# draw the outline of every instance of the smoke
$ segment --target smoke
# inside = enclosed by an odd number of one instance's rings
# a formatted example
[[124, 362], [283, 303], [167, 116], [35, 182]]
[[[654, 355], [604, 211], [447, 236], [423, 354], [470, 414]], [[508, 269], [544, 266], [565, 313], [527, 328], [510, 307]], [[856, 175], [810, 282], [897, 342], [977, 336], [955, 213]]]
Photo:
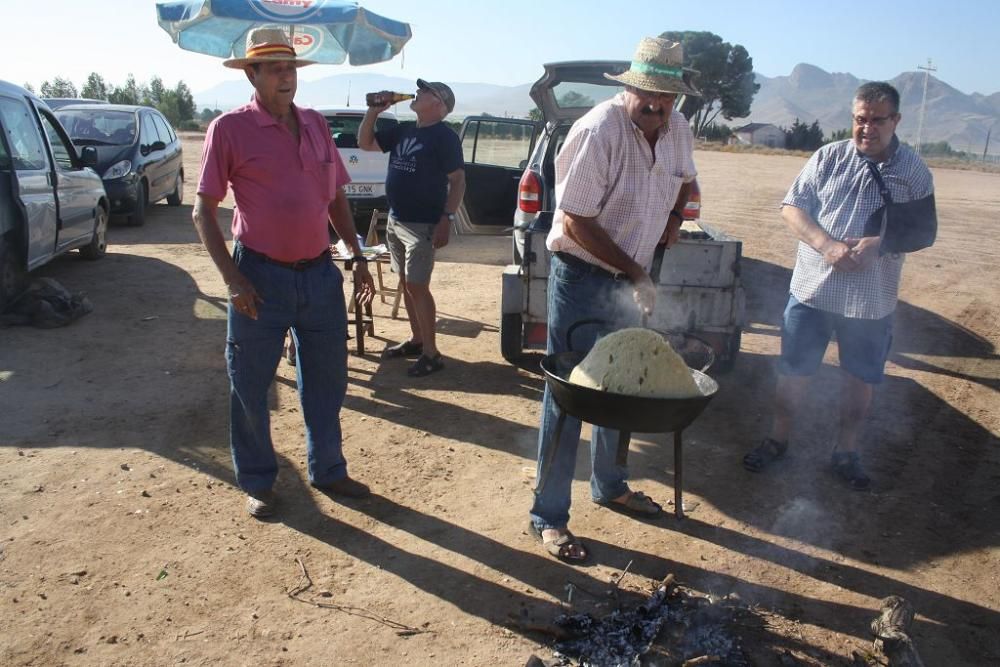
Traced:
[[819, 505], [805, 498], [797, 497], [788, 501], [778, 508], [777, 513], [770, 532], [822, 548], [832, 545], [834, 534], [834, 526], [830, 516], [825, 513]]
[[621, 287], [612, 292], [608, 311], [612, 329], [616, 329], [639, 326], [641, 319], [641, 311], [634, 297], [634, 291], [630, 283], [623, 283]]

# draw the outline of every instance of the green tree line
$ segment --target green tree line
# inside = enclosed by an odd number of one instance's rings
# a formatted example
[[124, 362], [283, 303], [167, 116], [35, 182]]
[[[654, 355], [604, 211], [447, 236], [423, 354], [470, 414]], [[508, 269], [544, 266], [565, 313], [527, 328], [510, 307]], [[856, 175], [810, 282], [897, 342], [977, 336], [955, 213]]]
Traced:
[[[130, 73], [123, 85], [112, 85], [99, 74], [93, 71], [79, 89], [73, 82], [66, 78], [58, 76], [42, 82], [39, 92], [41, 97], [89, 98], [107, 101], [111, 103], [148, 106], [158, 109], [171, 123], [176, 129], [198, 129], [195, 103], [189, 87], [182, 79], [172, 88], [167, 88], [160, 77], [154, 76], [147, 82], [138, 82]], [[24, 87], [33, 92], [34, 88], [28, 83]]]

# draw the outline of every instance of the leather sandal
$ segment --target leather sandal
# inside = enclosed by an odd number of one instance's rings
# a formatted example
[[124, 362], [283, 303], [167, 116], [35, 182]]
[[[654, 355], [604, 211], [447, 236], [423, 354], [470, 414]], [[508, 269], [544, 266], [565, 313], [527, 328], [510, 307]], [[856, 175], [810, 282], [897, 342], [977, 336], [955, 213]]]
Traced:
[[742, 462], [745, 469], [751, 472], [760, 472], [767, 468], [771, 463], [783, 457], [786, 453], [788, 447], [787, 443], [782, 443], [767, 437], [756, 447], [745, 455]]
[[529, 531], [542, 545], [548, 553], [557, 559], [569, 563], [579, 563], [588, 560], [589, 554], [582, 541], [565, 528], [558, 538], [546, 541], [543, 536], [543, 531], [536, 526], [533, 521], [529, 521]]
[[610, 500], [601, 500], [593, 499], [594, 503], [611, 510], [639, 518], [655, 518], [662, 514], [662, 506], [640, 491], [629, 491], [629, 494], [624, 501]]
[[411, 377], [423, 377], [444, 369], [444, 365], [440, 352], [432, 358], [422, 354], [417, 360], [407, 371], [407, 375]]
[[383, 359], [411, 357], [417, 357], [423, 354], [423, 343], [416, 343], [411, 340], [407, 340], [394, 346], [389, 346], [384, 349], [381, 355]]
[[860, 463], [860, 458], [858, 453], [853, 451], [847, 452], [841, 452], [835, 451], [832, 455], [831, 461], [835, 474], [845, 482], [851, 489], [858, 490], [865, 490], [869, 488], [871, 480], [864, 471]]

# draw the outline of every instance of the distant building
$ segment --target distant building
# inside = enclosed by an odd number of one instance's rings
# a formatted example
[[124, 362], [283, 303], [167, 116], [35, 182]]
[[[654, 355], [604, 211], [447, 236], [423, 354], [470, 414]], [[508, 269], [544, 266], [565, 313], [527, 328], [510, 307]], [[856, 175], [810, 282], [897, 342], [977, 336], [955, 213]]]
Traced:
[[786, 139], [784, 131], [772, 124], [766, 123], [751, 123], [735, 129], [729, 143], [748, 145], [761, 145], [776, 148], [784, 148]]

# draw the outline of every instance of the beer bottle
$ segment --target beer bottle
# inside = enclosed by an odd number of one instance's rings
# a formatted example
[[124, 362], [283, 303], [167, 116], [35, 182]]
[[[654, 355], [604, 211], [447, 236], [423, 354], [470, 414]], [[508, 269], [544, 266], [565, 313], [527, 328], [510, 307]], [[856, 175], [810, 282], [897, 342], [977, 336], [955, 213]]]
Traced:
[[371, 93], [366, 94], [366, 103], [368, 107], [382, 106], [386, 104], [395, 104], [404, 101], [413, 99], [416, 95], [386, 91], [381, 92]]

